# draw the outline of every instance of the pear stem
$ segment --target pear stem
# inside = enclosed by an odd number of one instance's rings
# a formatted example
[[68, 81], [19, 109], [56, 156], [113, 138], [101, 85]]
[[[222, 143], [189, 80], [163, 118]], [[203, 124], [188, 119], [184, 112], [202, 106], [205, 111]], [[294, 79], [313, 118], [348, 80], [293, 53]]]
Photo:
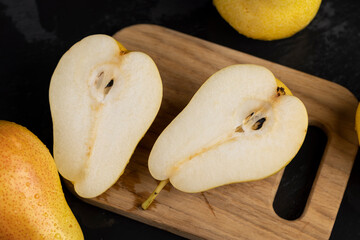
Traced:
[[141, 207], [145, 210], [147, 209], [154, 200], [156, 197], [160, 192], [166, 185], [169, 181], [169, 179], [165, 179], [167, 180], [162, 180], [158, 185], [156, 188], [148, 198], [145, 202], [142, 203]]

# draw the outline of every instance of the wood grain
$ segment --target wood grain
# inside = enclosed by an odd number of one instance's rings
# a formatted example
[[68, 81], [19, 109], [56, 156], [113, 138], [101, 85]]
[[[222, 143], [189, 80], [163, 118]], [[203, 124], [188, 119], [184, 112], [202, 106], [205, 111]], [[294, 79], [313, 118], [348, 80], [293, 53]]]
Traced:
[[[191, 239], [328, 239], [338, 211], [358, 147], [354, 125], [355, 112], [358, 101], [348, 90], [334, 83], [258, 58], [155, 25], [136, 25], [123, 29], [114, 35], [128, 50], [145, 52], [153, 58], [158, 67], [164, 86], [164, 96], [160, 111], [151, 128], [139, 144], [123, 175], [114, 186], [97, 198], [82, 200], [97, 206]], [[293, 93], [303, 101], [308, 111], [310, 124], [321, 127], [328, 135], [328, 143], [303, 215], [298, 220], [288, 221], [277, 216], [272, 207], [273, 200], [282, 175], [282, 171], [275, 175], [260, 181], [232, 184], [196, 194], [182, 193], [168, 184], [147, 211], [141, 210], [139, 206], [155, 188], [158, 182], [150, 176], [147, 166], [147, 159], [152, 146], [160, 133], [186, 105], [197, 90], [208, 77], [218, 70], [229, 65], [239, 63], [250, 63], [262, 65], [268, 68], [291, 89]]]

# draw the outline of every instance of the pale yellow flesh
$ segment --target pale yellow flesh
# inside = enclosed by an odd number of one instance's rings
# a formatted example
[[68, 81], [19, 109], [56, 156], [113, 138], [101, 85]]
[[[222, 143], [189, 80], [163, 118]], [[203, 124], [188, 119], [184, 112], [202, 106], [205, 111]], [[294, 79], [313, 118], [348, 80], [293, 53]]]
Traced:
[[51, 82], [49, 93], [54, 132], [54, 158], [60, 173], [67, 179], [73, 182], [77, 194], [86, 198], [98, 196], [114, 184], [124, 170], [136, 146], [152, 123], [160, 107], [162, 96], [162, 85], [160, 76], [155, 64], [149, 56], [140, 52], [125, 52], [122, 46], [113, 38], [103, 35], [94, 35], [84, 39], [75, 45], [63, 56], [54, 72]]
[[44, 144], [33, 134], [25, 128], [17, 124], [5, 121], [0, 121], [0, 194], [1, 198], [0, 205], [0, 239], [83, 239], [83, 235], [79, 225], [66, 202], [62, 189], [61, 183], [53, 158]]
[[307, 26], [315, 16], [321, 4], [321, 0], [212, 0], [215, 6], [222, 17], [235, 29], [240, 33], [250, 38], [262, 40], [275, 40], [290, 37]]
[[[295, 155], [299, 149], [305, 137], [308, 121], [305, 107], [299, 99], [293, 96], [278, 95], [276, 80], [270, 71], [263, 67], [252, 65], [234, 65], [221, 70], [210, 77], [194, 96], [187, 106], [161, 134], [154, 145], [149, 157], [149, 170], [153, 177], [159, 180], [169, 179], [175, 188], [185, 192], [199, 192], [229, 183], [261, 179], [278, 171], [286, 165]], [[264, 117], [266, 120], [258, 131], [252, 129], [257, 120]]]

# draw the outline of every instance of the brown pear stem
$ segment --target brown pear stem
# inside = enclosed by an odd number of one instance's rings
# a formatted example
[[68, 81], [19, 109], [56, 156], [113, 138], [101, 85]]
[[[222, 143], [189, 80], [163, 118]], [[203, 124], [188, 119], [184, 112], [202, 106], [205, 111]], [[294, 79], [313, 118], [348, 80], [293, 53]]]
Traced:
[[160, 192], [166, 185], [169, 181], [169, 179], [165, 179], [167, 180], [162, 180], [158, 185], [156, 188], [148, 198], [145, 202], [142, 203], [141, 207], [145, 210], [147, 209], [154, 200], [156, 197]]

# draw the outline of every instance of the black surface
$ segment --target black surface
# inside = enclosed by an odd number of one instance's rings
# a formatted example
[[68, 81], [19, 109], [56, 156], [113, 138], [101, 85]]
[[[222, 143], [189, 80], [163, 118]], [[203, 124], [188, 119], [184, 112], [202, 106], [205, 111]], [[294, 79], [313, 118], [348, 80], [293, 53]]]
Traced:
[[[359, 98], [360, 94], [360, 51], [359, 47], [360, 29], [360, 2], [353, 0], [344, 1], [336, 0], [323, 1], [318, 14], [314, 20], [306, 29], [287, 39], [270, 42], [252, 40], [240, 35], [221, 18], [209, 0], [133, 0], [74, 1], [64, 0], [60, 1], [42, 0], [0, 0], [0, 119], [10, 120], [26, 126], [38, 136], [51, 150], [52, 146], [52, 127], [48, 99], [48, 89], [51, 75], [60, 57], [70, 46], [87, 35], [98, 33], [113, 34], [121, 28], [138, 23], [150, 23], [160, 25], [245, 52], [337, 83], [349, 89]], [[84, 232], [86, 239], [118, 239], [125, 236], [134, 239], [150, 238], [165, 239], [175, 239], [179, 237], [86, 204], [77, 199], [65, 189], [66, 197]], [[332, 234], [331, 239], [360, 239], [360, 168], [359, 157], [357, 155], [355, 163]]]

